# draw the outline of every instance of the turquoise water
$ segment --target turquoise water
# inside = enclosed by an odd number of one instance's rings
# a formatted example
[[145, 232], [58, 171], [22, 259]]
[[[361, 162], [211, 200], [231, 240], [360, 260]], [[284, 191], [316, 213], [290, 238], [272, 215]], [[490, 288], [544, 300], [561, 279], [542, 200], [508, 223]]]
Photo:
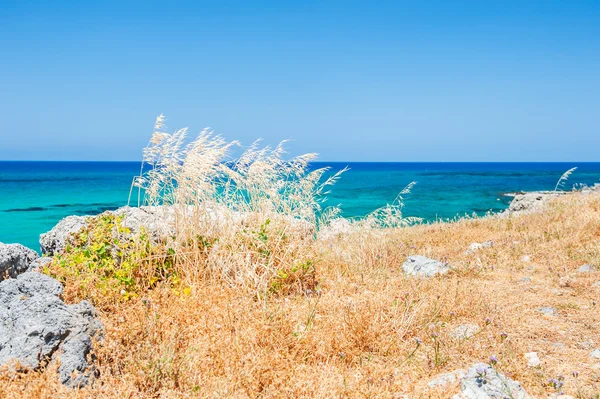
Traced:
[[[511, 200], [502, 193], [517, 191], [546, 190], [553, 189], [559, 177], [569, 168], [577, 166], [578, 170], [570, 178], [566, 186], [570, 188], [575, 183], [593, 184], [600, 181], [600, 163], [328, 163], [335, 171], [347, 165], [351, 168], [333, 188], [328, 200], [328, 204], [341, 204], [344, 216], [361, 216], [393, 200], [399, 191], [412, 181], [418, 182], [406, 201], [405, 214], [431, 220], [475, 213], [482, 215], [489, 210], [496, 211], [505, 209]], [[139, 173], [139, 163], [129, 162], [0, 162], [0, 242], [9, 243], [17, 242], [35, 249], [39, 249], [38, 239], [40, 234], [50, 229], [64, 216], [95, 214], [126, 205], [132, 177]], [[318, 162], [315, 166], [325, 165]]]

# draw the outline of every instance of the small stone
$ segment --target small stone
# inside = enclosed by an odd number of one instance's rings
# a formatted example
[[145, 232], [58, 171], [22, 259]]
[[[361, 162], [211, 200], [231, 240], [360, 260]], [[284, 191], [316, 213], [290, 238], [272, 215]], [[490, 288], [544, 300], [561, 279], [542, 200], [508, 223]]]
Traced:
[[525, 353], [524, 356], [526, 359], [528, 363], [528, 367], [537, 367], [541, 365], [541, 362], [538, 356], [537, 352], [528, 352], [530, 353]]
[[422, 256], [417, 255], [408, 257], [402, 267], [404, 272], [409, 275], [420, 277], [431, 277], [448, 273], [450, 271], [450, 267], [445, 263]]
[[594, 342], [592, 341], [585, 341], [583, 342], [577, 344], [577, 345], [579, 348], [586, 349], [590, 349], [594, 346]]
[[589, 273], [594, 271], [595, 270], [594, 266], [587, 264], [583, 264], [578, 270], [579, 273]]
[[538, 311], [544, 315], [551, 316], [555, 316], [556, 314], [557, 313], [555, 308], [549, 307], [542, 307], [538, 308]]
[[519, 281], [523, 283], [528, 283], [532, 281], [533, 280], [529, 277], [524, 277], [519, 280]]
[[478, 325], [474, 324], [464, 324], [455, 328], [449, 335], [454, 339], [461, 340], [465, 340], [470, 338], [474, 336], [482, 330]]
[[531, 261], [531, 257], [529, 255], [525, 255], [521, 257], [521, 261], [524, 262], [529, 262]]
[[551, 345], [555, 350], [562, 351], [566, 350], [566, 346], [565, 344], [561, 342], [556, 342], [558, 343], [552, 343]]
[[486, 242], [479, 243], [475, 242], [469, 245], [468, 249], [464, 252], [467, 254], [470, 254], [475, 252], [483, 248], [486, 248], [493, 247], [494, 244], [493, 241], [484, 241]]
[[600, 281], [598, 281], [594, 283], [592, 285], [593, 288], [600, 288]]
[[597, 359], [600, 359], [600, 349], [596, 349], [590, 353], [590, 357]]

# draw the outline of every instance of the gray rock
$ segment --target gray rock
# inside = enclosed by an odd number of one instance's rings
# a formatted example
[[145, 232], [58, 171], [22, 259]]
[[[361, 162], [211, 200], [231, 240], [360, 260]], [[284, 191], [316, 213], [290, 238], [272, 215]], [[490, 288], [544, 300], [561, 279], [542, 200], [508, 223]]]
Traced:
[[488, 364], [480, 363], [470, 367], [466, 375], [461, 382], [461, 392], [453, 397], [453, 399], [533, 399], [518, 382], [514, 381], [503, 375]]
[[595, 269], [595, 267], [593, 265], [585, 264], [586, 265], [582, 265], [578, 270], [579, 273], [589, 273], [594, 271]]
[[509, 214], [515, 214], [539, 211], [544, 207], [547, 202], [553, 198], [566, 194], [566, 192], [558, 192], [548, 191], [546, 192], [534, 192], [515, 194], [506, 212]]
[[541, 307], [537, 309], [539, 310], [538, 311], [544, 315], [553, 316], [555, 316], [557, 313], [556, 309], [551, 307]]
[[590, 357], [597, 359], [600, 359], [600, 349], [596, 349], [594, 350], [590, 353]]
[[6, 244], [0, 243], [0, 281], [4, 279], [7, 276], [14, 278], [18, 275], [26, 271], [31, 263], [36, 260], [39, 256], [36, 252], [20, 244]]
[[450, 271], [450, 267], [445, 263], [422, 256], [418, 255], [408, 257], [402, 267], [404, 272], [409, 275], [420, 277], [432, 277], [436, 275], [442, 275], [447, 273]]
[[10, 279], [0, 282], [0, 365], [8, 364], [15, 361], [28, 368], [38, 369], [54, 359], [59, 360], [59, 380], [66, 385], [74, 387], [86, 385], [95, 372], [93, 365], [88, 363], [87, 357], [91, 351], [91, 338], [101, 333], [102, 327], [91, 304], [85, 301], [75, 305], [67, 305], [58, 297], [62, 292], [62, 285], [51, 277], [35, 272], [26, 272], [14, 279]]
[[436, 375], [427, 385], [427, 388], [431, 389], [444, 387], [455, 383], [459, 381], [466, 376], [466, 370], [461, 369], [450, 372]]
[[537, 353], [538, 352], [528, 352], [530, 353], [525, 353], [524, 356], [527, 362], [528, 367], [537, 367], [541, 365], [541, 362]]
[[40, 238], [40, 245], [43, 254], [50, 255], [56, 254], [62, 252], [66, 248], [70, 236], [79, 231], [87, 224], [86, 217], [80, 216], [68, 216], [62, 220], [48, 232], [41, 235]]
[[474, 324], [463, 324], [454, 329], [450, 334], [451, 338], [459, 340], [465, 340], [471, 338], [477, 334], [482, 330], [478, 325]]
[[470, 254], [475, 252], [483, 248], [486, 248], [493, 247], [494, 243], [493, 241], [484, 241], [486, 242], [479, 243], [475, 242], [469, 245], [469, 246], [465, 253]]
[[52, 262], [52, 258], [50, 257], [40, 257], [35, 260], [31, 263], [29, 265], [27, 269], [27, 271], [39, 271], [43, 270], [44, 266]]

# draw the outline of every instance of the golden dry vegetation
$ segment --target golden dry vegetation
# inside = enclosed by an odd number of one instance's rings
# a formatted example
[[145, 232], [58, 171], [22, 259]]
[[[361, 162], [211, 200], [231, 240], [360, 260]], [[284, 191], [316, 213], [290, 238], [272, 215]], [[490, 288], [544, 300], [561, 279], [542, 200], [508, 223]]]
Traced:
[[[498, 370], [522, 384], [534, 397], [545, 398], [558, 391], [548, 380], [564, 376], [562, 391], [577, 398], [597, 398], [600, 391], [600, 360], [591, 358], [589, 353], [600, 346], [600, 314], [598, 306], [600, 270], [581, 274], [577, 269], [584, 264], [600, 265], [600, 194], [574, 194], [555, 199], [542, 212], [505, 218], [491, 217], [394, 229], [363, 229], [328, 240], [314, 240], [303, 246], [301, 262], [310, 261], [315, 284], [305, 285], [306, 279], [294, 281], [291, 289], [258, 289], [251, 285], [241, 285], [213, 275], [185, 271], [185, 261], [179, 264], [178, 284], [164, 280], [113, 306], [98, 306], [105, 329], [104, 341], [95, 345], [100, 376], [91, 386], [75, 391], [59, 385], [53, 372], [0, 373], [0, 398], [198, 398], [405, 398], [448, 398], [459, 391], [458, 383], [438, 391], [426, 389], [426, 384], [437, 374], [463, 368], [496, 356]], [[446, 261], [454, 268], [448, 275], [426, 279], [407, 278], [401, 267], [407, 256], [417, 254]], [[65, 279], [65, 300], [70, 303], [85, 298], [100, 301], [99, 293], [75, 287], [82, 282], [70, 273]], [[468, 340], [453, 340], [450, 334], [459, 324], [476, 323], [482, 331]], [[464, 253], [471, 243], [492, 240], [494, 245], [469, 254]], [[537, 351], [542, 365], [528, 368], [524, 354]], [[557, 315], [543, 315], [539, 307], [554, 307]]]

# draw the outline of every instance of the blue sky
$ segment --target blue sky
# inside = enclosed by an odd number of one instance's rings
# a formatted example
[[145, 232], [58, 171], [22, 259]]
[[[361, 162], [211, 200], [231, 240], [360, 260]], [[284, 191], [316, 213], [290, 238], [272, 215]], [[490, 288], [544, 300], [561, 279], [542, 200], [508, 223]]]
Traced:
[[268, 144], [293, 138], [288, 148], [292, 154], [317, 151], [325, 161], [600, 161], [600, 2], [596, 1], [314, 1], [214, 1], [101, 1], [97, 2], [2, 0], [0, 6], [0, 107], [1, 128], [0, 159], [65, 160], [139, 160], [157, 114], [165, 113], [170, 128], [189, 126], [194, 133], [208, 125], [226, 137], [248, 143], [261, 136]]

